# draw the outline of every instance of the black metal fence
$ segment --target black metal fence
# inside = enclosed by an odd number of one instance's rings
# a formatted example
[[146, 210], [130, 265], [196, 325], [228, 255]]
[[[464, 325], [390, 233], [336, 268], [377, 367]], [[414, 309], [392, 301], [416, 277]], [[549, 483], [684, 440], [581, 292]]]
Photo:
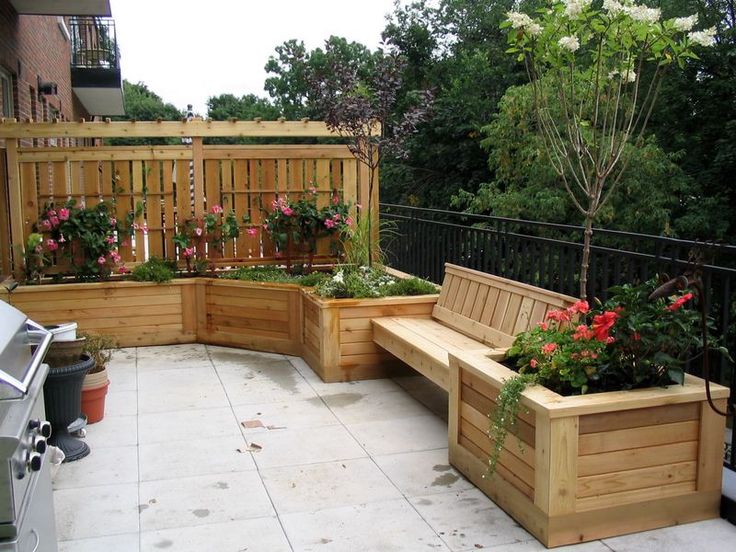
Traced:
[[94, 17], [74, 17], [69, 20], [69, 30], [71, 38], [72, 52], [71, 67], [114, 69], [119, 68], [119, 51], [116, 36], [115, 22], [112, 18]]
[[[544, 223], [388, 204], [381, 204], [381, 221], [391, 221], [392, 228], [383, 242], [389, 265], [439, 284], [442, 280], [444, 262], [450, 262], [574, 296], [579, 295], [579, 269], [581, 262], [583, 228], [579, 226]], [[700, 263], [708, 310], [725, 345], [736, 359], [736, 246], [704, 243], [616, 231], [596, 229], [593, 236], [587, 291], [588, 300], [595, 297], [606, 300], [608, 288], [619, 284], [646, 280], [657, 274], [679, 275], [696, 261]], [[736, 372], [733, 365], [722, 355], [714, 355], [711, 364], [711, 380], [730, 387], [732, 404], [736, 399]], [[726, 464], [736, 471], [736, 457], [728, 447], [725, 452]], [[690, 371], [699, 374], [699, 367], [692, 365]], [[732, 437], [736, 437], [731, 418]]]

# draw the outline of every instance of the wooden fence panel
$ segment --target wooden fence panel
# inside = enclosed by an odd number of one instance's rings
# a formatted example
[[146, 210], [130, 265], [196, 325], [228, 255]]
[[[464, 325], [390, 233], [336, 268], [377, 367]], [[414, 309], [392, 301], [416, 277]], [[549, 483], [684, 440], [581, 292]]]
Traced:
[[[221, 205], [226, 215], [232, 208], [238, 221], [241, 236], [224, 244], [219, 250], [209, 246], [208, 257], [220, 264], [278, 262], [281, 256], [261, 226], [277, 197], [297, 199], [309, 188], [316, 188], [318, 207], [328, 206], [334, 193], [354, 205], [366, 195], [365, 173], [344, 145], [209, 146], [195, 144], [191, 146], [170, 146], [35, 148], [19, 148], [17, 159], [21, 186], [24, 242], [46, 203], [63, 204], [70, 198], [91, 207], [102, 201], [112, 202], [114, 216], [122, 223], [131, 219], [137, 226], [131, 235], [124, 238], [119, 251], [124, 262], [135, 264], [154, 256], [183, 261], [172, 239], [186, 220], [211, 211], [214, 205]], [[318, 245], [318, 255], [329, 256], [332, 250], [329, 240], [323, 239]], [[0, 252], [7, 267], [10, 256], [9, 247], [4, 245]], [[0, 203], [7, 212], [11, 206]], [[243, 222], [243, 216], [250, 217], [250, 222]], [[133, 216], [140, 205], [143, 209]]]
[[5, 149], [0, 149], [0, 274], [5, 275], [9, 274], [12, 269], [10, 229], [10, 217], [8, 195], [6, 160], [6, 153]]

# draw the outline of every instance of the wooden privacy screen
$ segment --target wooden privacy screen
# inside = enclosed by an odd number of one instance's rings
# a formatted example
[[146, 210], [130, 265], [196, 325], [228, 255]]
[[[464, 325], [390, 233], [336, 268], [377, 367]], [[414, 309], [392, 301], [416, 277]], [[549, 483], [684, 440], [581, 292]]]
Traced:
[[[139, 229], [130, 244], [120, 248], [123, 261], [141, 262], [152, 256], [177, 259], [173, 238], [179, 225], [186, 220], [206, 213], [215, 205], [221, 205], [226, 212], [233, 208], [241, 225], [240, 237], [225, 243], [224, 256], [210, 247], [210, 258], [241, 262], [274, 260], [274, 246], [261, 226], [264, 216], [277, 196], [298, 197], [311, 187], [317, 188], [317, 207], [328, 205], [334, 193], [353, 204], [367, 201], [367, 172], [344, 145], [200, 146], [201, 164], [203, 175], [201, 189], [194, 174], [198, 167], [193, 160], [193, 147], [183, 146], [59, 148], [19, 148], [17, 153], [24, 222], [24, 243], [46, 204], [61, 205], [71, 198], [90, 206], [104, 200], [114, 203], [116, 217], [121, 221], [141, 203], [144, 211], [135, 219]], [[318, 245], [318, 255], [330, 255], [330, 243], [325, 238]], [[243, 214], [250, 216], [251, 224], [242, 224]], [[255, 228], [256, 235], [246, 233], [247, 228]]]

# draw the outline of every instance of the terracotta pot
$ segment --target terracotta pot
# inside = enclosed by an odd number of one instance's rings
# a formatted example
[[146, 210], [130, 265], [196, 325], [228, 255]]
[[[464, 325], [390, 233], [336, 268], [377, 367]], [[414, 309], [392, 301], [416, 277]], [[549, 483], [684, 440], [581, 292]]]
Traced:
[[109, 380], [107, 374], [107, 370], [103, 369], [102, 371], [86, 375], [83, 383], [81, 399], [81, 412], [87, 416], [87, 423], [90, 424], [98, 422], [103, 419], [104, 415], [105, 399], [109, 385]]

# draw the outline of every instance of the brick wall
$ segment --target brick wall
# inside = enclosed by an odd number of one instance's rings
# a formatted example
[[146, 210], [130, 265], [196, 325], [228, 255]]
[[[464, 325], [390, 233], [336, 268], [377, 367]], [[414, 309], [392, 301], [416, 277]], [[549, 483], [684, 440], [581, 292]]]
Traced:
[[[7, 0], [0, 0], [0, 67], [13, 76], [15, 97], [14, 116], [20, 120], [33, 119], [37, 121], [47, 120], [52, 107], [59, 112], [61, 118], [68, 120], [76, 120], [87, 115], [73, 97], [70, 71], [71, 45], [60, 28], [57, 16], [18, 15]], [[57, 95], [44, 95], [39, 98], [37, 89], [39, 77], [43, 81], [54, 82], [59, 86]]]

